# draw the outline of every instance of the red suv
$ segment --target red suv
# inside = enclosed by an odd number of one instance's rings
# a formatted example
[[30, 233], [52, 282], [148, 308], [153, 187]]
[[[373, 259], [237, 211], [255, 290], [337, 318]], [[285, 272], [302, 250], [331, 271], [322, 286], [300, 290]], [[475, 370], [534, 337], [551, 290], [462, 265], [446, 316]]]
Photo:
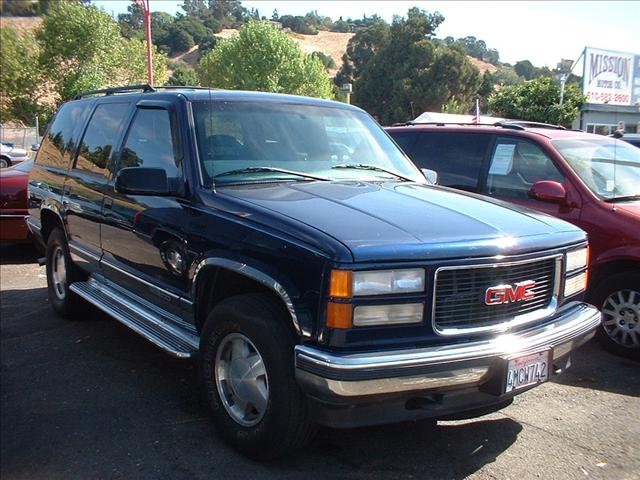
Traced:
[[603, 321], [599, 337], [607, 349], [630, 358], [640, 359], [640, 149], [620, 140], [557, 127], [519, 122], [504, 122], [494, 125], [410, 124], [388, 128], [388, 132], [420, 168], [436, 171], [441, 185], [498, 198], [550, 214], [572, 223], [587, 231], [590, 243], [590, 287], [587, 299], [602, 309]]

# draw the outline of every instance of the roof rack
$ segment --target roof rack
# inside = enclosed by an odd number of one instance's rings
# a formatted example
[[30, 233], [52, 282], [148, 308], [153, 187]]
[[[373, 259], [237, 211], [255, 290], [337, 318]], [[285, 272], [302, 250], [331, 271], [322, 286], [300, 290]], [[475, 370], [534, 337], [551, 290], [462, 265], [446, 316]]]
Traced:
[[154, 87], [148, 84], [142, 84], [138, 85], [133, 85], [117, 87], [81, 92], [74, 97], [74, 101], [80, 99], [90, 96], [102, 95], [109, 96], [118, 93], [127, 93], [137, 91], [141, 91], [144, 93], [151, 92], [155, 92], [156, 90]]
[[197, 86], [190, 86], [170, 85], [166, 85], [162, 86], [158, 86], [154, 88], [158, 89], [162, 89], [171, 90], [176, 89], [197, 90], [218, 90], [220, 89], [216, 88]]
[[564, 126], [550, 124], [539, 122], [526, 121], [516, 120], [506, 120], [497, 122], [493, 125], [504, 127], [502, 128], [508, 128], [520, 130], [525, 130], [528, 128], [542, 128], [560, 130], [566, 130]]

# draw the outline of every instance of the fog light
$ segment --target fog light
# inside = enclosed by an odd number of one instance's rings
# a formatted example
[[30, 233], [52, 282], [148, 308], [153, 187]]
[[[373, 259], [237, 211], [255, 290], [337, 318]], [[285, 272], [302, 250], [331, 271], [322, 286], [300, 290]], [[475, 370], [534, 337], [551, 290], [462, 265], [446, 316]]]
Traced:
[[422, 322], [424, 306], [421, 302], [412, 304], [388, 305], [378, 305], [356, 306], [353, 316], [353, 326], [376, 326], [383, 325], [412, 324]]

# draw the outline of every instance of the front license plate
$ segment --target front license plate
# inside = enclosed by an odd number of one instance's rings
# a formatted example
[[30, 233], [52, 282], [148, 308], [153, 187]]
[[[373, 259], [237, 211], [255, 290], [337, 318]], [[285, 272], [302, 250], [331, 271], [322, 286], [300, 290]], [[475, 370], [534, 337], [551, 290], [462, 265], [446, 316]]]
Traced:
[[507, 371], [505, 393], [515, 391], [526, 387], [544, 382], [548, 380], [551, 357], [551, 349], [540, 352], [510, 359], [507, 366]]

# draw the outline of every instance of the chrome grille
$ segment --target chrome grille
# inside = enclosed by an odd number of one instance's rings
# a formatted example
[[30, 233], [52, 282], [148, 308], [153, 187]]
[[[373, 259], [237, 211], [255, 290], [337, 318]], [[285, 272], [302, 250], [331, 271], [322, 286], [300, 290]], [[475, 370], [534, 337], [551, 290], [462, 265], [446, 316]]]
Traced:
[[[547, 316], [555, 307], [560, 255], [530, 261], [456, 267], [442, 267], [436, 272], [434, 297], [433, 324], [436, 331], [441, 334], [453, 334], [474, 331], [491, 330], [510, 322], [519, 324]], [[537, 283], [531, 290], [535, 295], [533, 299], [510, 303], [491, 305], [485, 305], [485, 293], [488, 288], [506, 284], [513, 285], [531, 279]]]

